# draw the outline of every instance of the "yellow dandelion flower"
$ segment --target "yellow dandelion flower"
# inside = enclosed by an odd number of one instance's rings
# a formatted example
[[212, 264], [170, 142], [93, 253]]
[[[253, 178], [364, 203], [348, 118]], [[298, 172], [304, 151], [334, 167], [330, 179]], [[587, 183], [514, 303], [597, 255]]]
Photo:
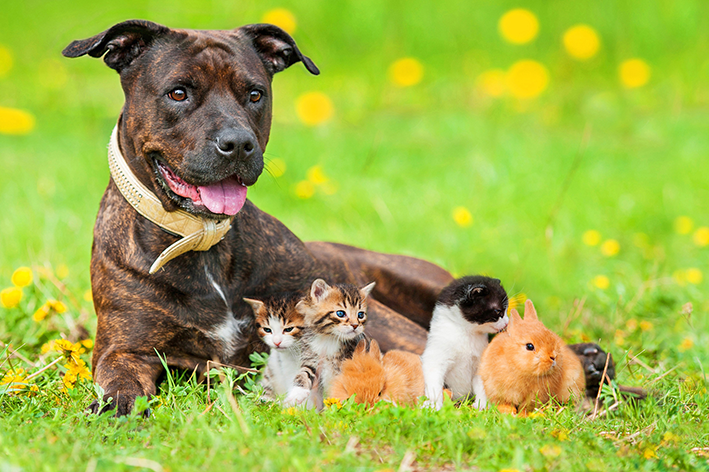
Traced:
[[673, 278], [678, 285], [682, 286], [686, 286], [687, 284], [686, 271], [682, 270], [677, 270], [673, 272]]
[[645, 332], [652, 330], [654, 327], [653, 323], [648, 321], [642, 320], [639, 324], [641, 330]]
[[580, 60], [586, 60], [595, 56], [600, 48], [600, 40], [598, 35], [594, 29], [587, 25], [579, 24], [568, 29], [563, 36], [563, 44], [568, 54], [574, 58]]
[[681, 342], [679, 346], [678, 345], [678, 350], [681, 352], [685, 352], [693, 348], [694, 344], [694, 342], [691, 338], [687, 337], [685, 337]]
[[638, 323], [636, 319], [631, 319], [626, 322], [626, 328], [631, 331], [633, 331], [637, 329], [638, 325]]
[[524, 305], [524, 304], [527, 299], [527, 295], [524, 293], [519, 293], [509, 299], [508, 309], [516, 308], [516, 307]]
[[657, 454], [656, 453], [657, 447], [648, 447], [644, 449], [643, 453], [643, 457], [646, 459], [652, 459], [657, 458]]
[[274, 178], [278, 178], [284, 175], [286, 171], [287, 167], [286, 162], [279, 158], [275, 158], [270, 160], [268, 167], [269, 172]]
[[627, 60], [621, 63], [619, 70], [620, 79], [622, 84], [625, 88], [637, 88], [647, 84], [650, 79], [651, 73], [650, 67], [644, 60], [635, 58]]
[[559, 447], [560, 446], [547, 444], [540, 448], [539, 450], [542, 455], [548, 458], [555, 458], [561, 455], [561, 448]]
[[13, 58], [11, 53], [9, 49], [1, 45], [0, 46], [0, 77], [6, 76], [12, 68], [13, 64]]
[[328, 398], [324, 400], [324, 405], [325, 407], [329, 407], [333, 406], [337, 408], [337, 409], [341, 409], [342, 408], [342, 404], [340, 399], [336, 398]]
[[279, 27], [291, 35], [296, 31], [297, 23], [295, 16], [289, 10], [282, 8], [278, 8], [267, 11], [263, 16], [261, 21], [264, 23], [269, 23]]
[[86, 364], [83, 360], [80, 359], [76, 362], [70, 361], [64, 366], [67, 370], [63, 378], [63, 382], [68, 389], [72, 389], [77, 380], [91, 380], [91, 373]]
[[297, 408], [295, 407], [288, 407], [290, 408], [283, 409], [282, 412], [284, 414], [291, 415], [295, 415], [297, 412]]
[[621, 330], [616, 330], [614, 334], [614, 343], [618, 346], [623, 346], [625, 343], [625, 333]]
[[54, 350], [54, 341], [49, 341], [48, 343], [44, 343], [41, 348], [41, 354], [46, 354], [51, 351]]
[[65, 264], [61, 264], [56, 268], [56, 273], [57, 277], [61, 279], [66, 278], [69, 274], [69, 269], [67, 265]]
[[7, 371], [4, 375], [2, 379], [0, 379], [0, 385], [6, 385], [6, 391], [9, 393], [18, 393], [22, 391], [27, 385], [27, 372], [22, 368], [15, 368]]
[[607, 257], [611, 257], [617, 255], [620, 250], [620, 245], [618, 241], [614, 239], [608, 239], [602, 243], [600, 248], [603, 255]]
[[306, 176], [308, 180], [315, 185], [320, 185], [325, 183], [329, 180], [325, 173], [320, 165], [316, 165], [307, 170]]
[[91, 289], [89, 289], [85, 291], [83, 295], [83, 299], [88, 302], [93, 302], [93, 298]]
[[693, 235], [693, 241], [697, 246], [704, 247], [709, 245], [709, 227], [699, 227]]
[[31, 284], [33, 280], [33, 275], [32, 270], [28, 267], [20, 267], [14, 271], [11, 278], [11, 281], [14, 286], [21, 288], [25, 287]]
[[409, 57], [396, 60], [389, 68], [389, 77], [392, 83], [400, 87], [408, 87], [420, 83], [424, 75], [424, 68], [421, 62], [415, 58]]
[[468, 209], [462, 206], [460, 206], [453, 209], [452, 216], [454, 220], [457, 225], [464, 228], [473, 225], [474, 219], [472, 215]]
[[492, 70], [485, 71], [478, 76], [476, 80], [476, 86], [485, 94], [492, 97], [502, 97], [506, 92], [506, 72], [500, 69], [490, 69]]
[[597, 246], [600, 242], [602, 237], [600, 232], [596, 230], [589, 230], [583, 233], [582, 238], [583, 243], [589, 246]]
[[610, 281], [608, 277], [604, 275], [596, 275], [592, 280], [592, 284], [599, 289], [604, 290], [608, 289], [610, 286]]
[[542, 410], [535, 410], [528, 414], [528, 418], [532, 419], [541, 418], [545, 417], [545, 412]]
[[71, 343], [70, 341], [63, 339], [58, 339], [54, 341], [54, 349], [62, 354], [67, 360], [72, 361], [77, 364], [81, 361], [79, 355], [87, 351], [82, 347], [80, 343]]
[[701, 283], [703, 279], [703, 274], [701, 270], [697, 268], [688, 268], [685, 272], [686, 281], [692, 284], [697, 285]]
[[58, 313], [61, 314], [66, 312], [67, 311], [67, 307], [66, 306], [63, 302], [55, 300], [50, 300], [46, 303], [48, 303], [50, 307]]
[[500, 471], [498, 472], [520, 472], [520, 470], [518, 469], [511, 469], [505, 468], [507, 469], [500, 469]]
[[39, 322], [46, 318], [46, 317], [50, 312], [51, 306], [47, 303], [45, 303], [39, 308], [35, 311], [32, 317], [35, 322]]
[[35, 128], [35, 119], [33, 115], [26, 111], [12, 108], [0, 107], [0, 134], [19, 135], [24, 135], [29, 133]]
[[690, 233], [694, 226], [694, 222], [690, 217], [684, 216], [680, 216], [675, 219], [674, 224], [674, 228], [676, 233], [681, 235], [685, 235]]
[[22, 290], [18, 287], [13, 286], [13, 287], [6, 288], [0, 291], [0, 304], [7, 309], [16, 307], [23, 298], [23, 294]]
[[564, 429], [557, 429], [551, 432], [551, 436], [554, 437], [560, 441], [565, 441], [569, 439], [568, 431]]
[[314, 195], [315, 191], [315, 186], [311, 182], [307, 180], [302, 180], [304, 181], [299, 182], [295, 185], [294, 192], [297, 197], [303, 199], [309, 199]]
[[522, 99], [529, 99], [537, 97], [548, 87], [549, 81], [549, 74], [547, 68], [539, 62], [532, 60], [522, 60], [513, 64], [507, 73], [506, 82], [507, 87], [512, 96]]
[[498, 25], [498, 29], [503, 39], [512, 44], [524, 44], [530, 42], [537, 36], [539, 29], [539, 23], [536, 16], [531, 11], [524, 9], [514, 9], [505, 13], [500, 19]]
[[321, 92], [314, 91], [303, 94], [296, 100], [296, 112], [301, 122], [309, 126], [313, 126], [321, 124], [331, 119], [334, 113], [334, 108], [332, 102], [328, 96]]
[[87, 349], [92, 349], [94, 345], [94, 344], [93, 340], [89, 339], [87, 339], [80, 341], [81, 342], [79, 343]]

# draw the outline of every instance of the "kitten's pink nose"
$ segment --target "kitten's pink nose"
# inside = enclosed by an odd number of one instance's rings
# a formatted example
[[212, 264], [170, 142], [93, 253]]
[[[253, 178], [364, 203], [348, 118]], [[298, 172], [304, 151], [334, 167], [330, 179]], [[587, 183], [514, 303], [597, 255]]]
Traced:
[[275, 341], [274, 339], [274, 343], [276, 347], [279, 347], [282, 341]]

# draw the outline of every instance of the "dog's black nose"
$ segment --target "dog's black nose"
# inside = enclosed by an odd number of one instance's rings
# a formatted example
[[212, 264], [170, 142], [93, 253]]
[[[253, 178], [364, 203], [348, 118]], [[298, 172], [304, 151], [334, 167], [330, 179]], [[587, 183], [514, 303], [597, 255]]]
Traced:
[[257, 145], [256, 140], [254, 135], [246, 130], [229, 128], [219, 132], [215, 139], [216, 148], [218, 153], [223, 156], [229, 158], [248, 158], [253, 155]]

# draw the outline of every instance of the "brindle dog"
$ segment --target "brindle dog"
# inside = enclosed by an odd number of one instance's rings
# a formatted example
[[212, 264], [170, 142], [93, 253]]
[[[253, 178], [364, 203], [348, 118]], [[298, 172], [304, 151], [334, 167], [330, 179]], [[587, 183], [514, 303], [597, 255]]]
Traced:
[[[92, 290], [98, 322], [93, 362], [94, 379], [105, 391], [106, 409], [116, 408], [116, 415], [129, 414], [137, 396], [154, 394], [163, 367], [157, 353], [165, 356], [168, 366], [204, 372], [209, 359], [236, 366], [248, 365], [248, 354], [261, 346], [251, 324], [251, 309], [242, 298], [263, 298], [279, 292], [306, 289], [315, 277], [323, 277], [332, 283], [377, 284], [369, 304], [368, 333], [386, 350], [396, 348], [422, 353], [432, 310], [440, 290], [454, 278], [446, 271], [428, 262], [408, 257], [381, 254], [334, 243], [303, 243], [277, 220], [247, 201], [233, 220], [232, 227], [223, 240], [207, 251], [184, 253], [151, 276], [147, 271], [159, 254], [178, 239], [138, 214], [126, 200], [111, 178], [101, 202], [94, 231], [91, 267]], [[103, 56], [105, 63], [119, 73], [126, 100], [118, 122], [118, 145], [136, 178], [157, 196], [166, 212], [182, 209], [205, 218], [225, 218], [188, 197], [178, 195], [166, 180], [166, 173], [189, 186], [207, 186], [231, 178], [246, 186], [255, 184], [263, 169], [263, 152], [268, 141], [271, 122], [272, 75], [300, 61], [311, 74], [320, 73], [314, 63], [300, 52], [290, 35], [272, 25], [258, 24], [227, 31], [174, 30], [148, 21], [133, 20], [120, 23], [89, 39], [73, 41], [63, 52], [66, 57]], [[89, 408], [98, 412], [98, 401]]]

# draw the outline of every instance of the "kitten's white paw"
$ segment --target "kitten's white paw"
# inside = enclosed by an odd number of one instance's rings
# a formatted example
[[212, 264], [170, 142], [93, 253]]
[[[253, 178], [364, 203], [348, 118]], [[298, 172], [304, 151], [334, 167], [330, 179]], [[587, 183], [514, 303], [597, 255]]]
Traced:
[[480, 410], [484, 410], [485, 409], [487, 405], [487, 399], [481, 396], [476, 396], [473, 405], [476, 409]]
[[441, 409], [443, 404], [443, 392], [439, 392], [441, 393], [437, 395], [432, 393], [431, 396], [427, 396], [427, 400], [423, 402], [422, 406], [425, 408], [429, 408], [433, 409], [437, 411]]
[[303, 387], [293, 387], [283, 401], [282, 404], [283, 407], [287, 407], [298, 406], [304, 403], [309, 397], [311, 392]]

